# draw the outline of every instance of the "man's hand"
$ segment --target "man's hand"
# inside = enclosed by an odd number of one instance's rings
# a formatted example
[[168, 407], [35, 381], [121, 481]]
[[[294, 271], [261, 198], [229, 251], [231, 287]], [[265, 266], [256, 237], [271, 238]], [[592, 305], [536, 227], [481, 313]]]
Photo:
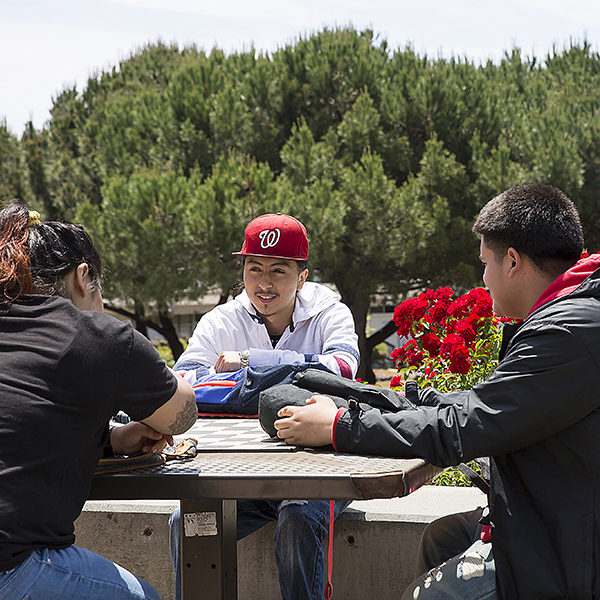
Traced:
[[278, 417], [287, 417], [275, 421], [274, 426], [278, 431], [276, 435], [290, 445], [313, 446], [320, 446], [332, 444], [333, 425], [338, 409], [334, 402], [328, 397], [320, 395], [316, 395], [307, 400], [306, 406], [286, 406], [278, 412]]
[[241, 367], [241, 360], [240, 353], [236, 351], [225, 351], [220, 353], [216, 362], [214, 368], [217, 373], [224, 372], [231, 372], [239, 370]]
[[138, 422], [131, 422], [122, 426], [114, 427], [111, 432], [111, 437], [110, 441], [115, 455], [131, 455], [140, 452], [147, 452], [160, 453], [167, 444], [173, 445], [173, 438], [169, 435], [163, 435], [144, 423]]

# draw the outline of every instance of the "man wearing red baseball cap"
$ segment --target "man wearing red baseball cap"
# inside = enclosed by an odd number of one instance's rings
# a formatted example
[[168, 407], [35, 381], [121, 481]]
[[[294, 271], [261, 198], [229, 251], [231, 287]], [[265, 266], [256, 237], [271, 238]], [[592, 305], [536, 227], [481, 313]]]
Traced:
[[[244, 291], [226, 304], [218, 306], [202, 317], [174, 369], [191, 382], [211, 372], [236, 371], [242, 367], [309, 363], [320, 364], [336, 374], [352, 378], [358, 369], [359, 352], [352, 314], [335, 293], [325, 286], [307, 281], [308, 271], [309, 242], [305, 226], [294, 217], [279, 213], [259, 216], [247, 225], [241, 251], [233, 253], [243, 257], [243, 273]], [[255, 501], [241, 499], [238, 503], [238, 539], [245, 537], [270, 521], [277, 520], [275, 537], [282, 600], [322, 600], [325, 586], [324, 554], [322, 543], [327, 531], [329, 516], [329, 502], [313, 500]], [[171, 518], [171, 549], [176, 575], [176, 600], [180, 599], [179, 568], [179, 512], [175, 511]], [[348, 502], [335, 502], [335, 517], [347, 506]]]
[[249, 223], [245, 231], [245, 240], [240, 252], [234, 252], [233, 255], [254, 256], [261, 256], [269, 258], [280, 258], [298, 261], [308, 261], [309, 245], [306, 229], [303, 224], [293, 217], [278, 213], [276, 214], [267, 214], [256, 218]]

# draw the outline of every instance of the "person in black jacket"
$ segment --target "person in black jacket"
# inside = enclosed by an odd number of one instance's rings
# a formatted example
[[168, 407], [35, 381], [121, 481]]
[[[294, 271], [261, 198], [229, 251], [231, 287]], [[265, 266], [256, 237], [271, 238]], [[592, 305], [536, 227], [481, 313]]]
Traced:
[[522, 321], [504, 328], [499, 364], [492, 377], [470, 390], [442, 393], [434, 389], [420, 390], [419, 409], [395, 413], [339, 409], [325, 396], [313, 397], [305, 407], [284, 407], [276, 424], [279, 436], [292, 444], [316, 446], [332, 443], [339, 451], [405, 457], [422, 457], [441, 468], [489, 455], [491, 471], [490, 513], [491, 543], [478, 541], [465, 552], [415, 581], [405, 593], [404, 599], [480, 598], [509, 600], [580, 599], [600, 598], [600, 446], [600, 254], [582, 258], [583, 231], [575, 205], [560, 191], [550, 186], [533, 184], [511, 188], [485, 204], [472, 229], [481, 237], [480, 258], [484, 266], [484, 281], [493, 299], [495, 313]]

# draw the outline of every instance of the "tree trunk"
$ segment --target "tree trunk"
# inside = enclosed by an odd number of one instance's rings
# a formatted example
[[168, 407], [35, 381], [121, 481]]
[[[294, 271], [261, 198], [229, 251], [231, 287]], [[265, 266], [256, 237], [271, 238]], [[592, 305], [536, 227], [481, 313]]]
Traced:
[[145, 337], [149, 338], [148, 331], [147, 322], [144, 317], [144, 308], [142, 303], [136, 300], [134, 306], [135, 316], [134, 318], [136, 330], [143, 334]]
[[358, 323], [357, 326], [357, 333], [359, 340], [359, 349], [361, 358], [357, 374], [357, 378], [362, 380], [363, 382], [372, 383], [372, 384], [376, 382], [376, 377], [372, 367], [372, 346], [369, 346], [368, 338], [366, 336], [366, 311], [365, 316], [364, 324], [359, 330]]
[[176, 362], [183, 352], [184, 348], [179, 339], [175, 328], [166, 308], [159, 309], [159, 317], [161, 325], [161, 333], [165, 338], [172, 352], [174, 361]]
[[358, 293], [354, 290], [345, 291], [338, 287], [343, 301], [350, 309], [354, 318], [355, 324], [355, 329], [358, 336], [358, 341], [360, 356], [360, 361], [358, 371], [356, 376], [363, 381], [370, 383], [375, 383], [375, 375], [372, 368], [372, 360], [371, 351], [366, 334], [367, 317], [370, 301], [370, 296]]

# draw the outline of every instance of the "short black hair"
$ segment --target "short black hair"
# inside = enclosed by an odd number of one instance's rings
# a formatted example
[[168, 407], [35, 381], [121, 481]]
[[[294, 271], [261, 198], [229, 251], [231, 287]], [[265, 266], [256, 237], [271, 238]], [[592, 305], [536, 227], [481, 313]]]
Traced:
[[584, 239], [583, 230], [576, 206], [563, 192], [553, 186], [541, 184], [528, 184], [513, 187], [505, 191], [487, 203], [480, 212], [473, 226], [473, 231], [482, 236], [484, 242], [498, 258], [504, 255], [510, 247], [527, 256], [542, 272], [556, 277], [575, 264], [580, 257], [584, 247]]

